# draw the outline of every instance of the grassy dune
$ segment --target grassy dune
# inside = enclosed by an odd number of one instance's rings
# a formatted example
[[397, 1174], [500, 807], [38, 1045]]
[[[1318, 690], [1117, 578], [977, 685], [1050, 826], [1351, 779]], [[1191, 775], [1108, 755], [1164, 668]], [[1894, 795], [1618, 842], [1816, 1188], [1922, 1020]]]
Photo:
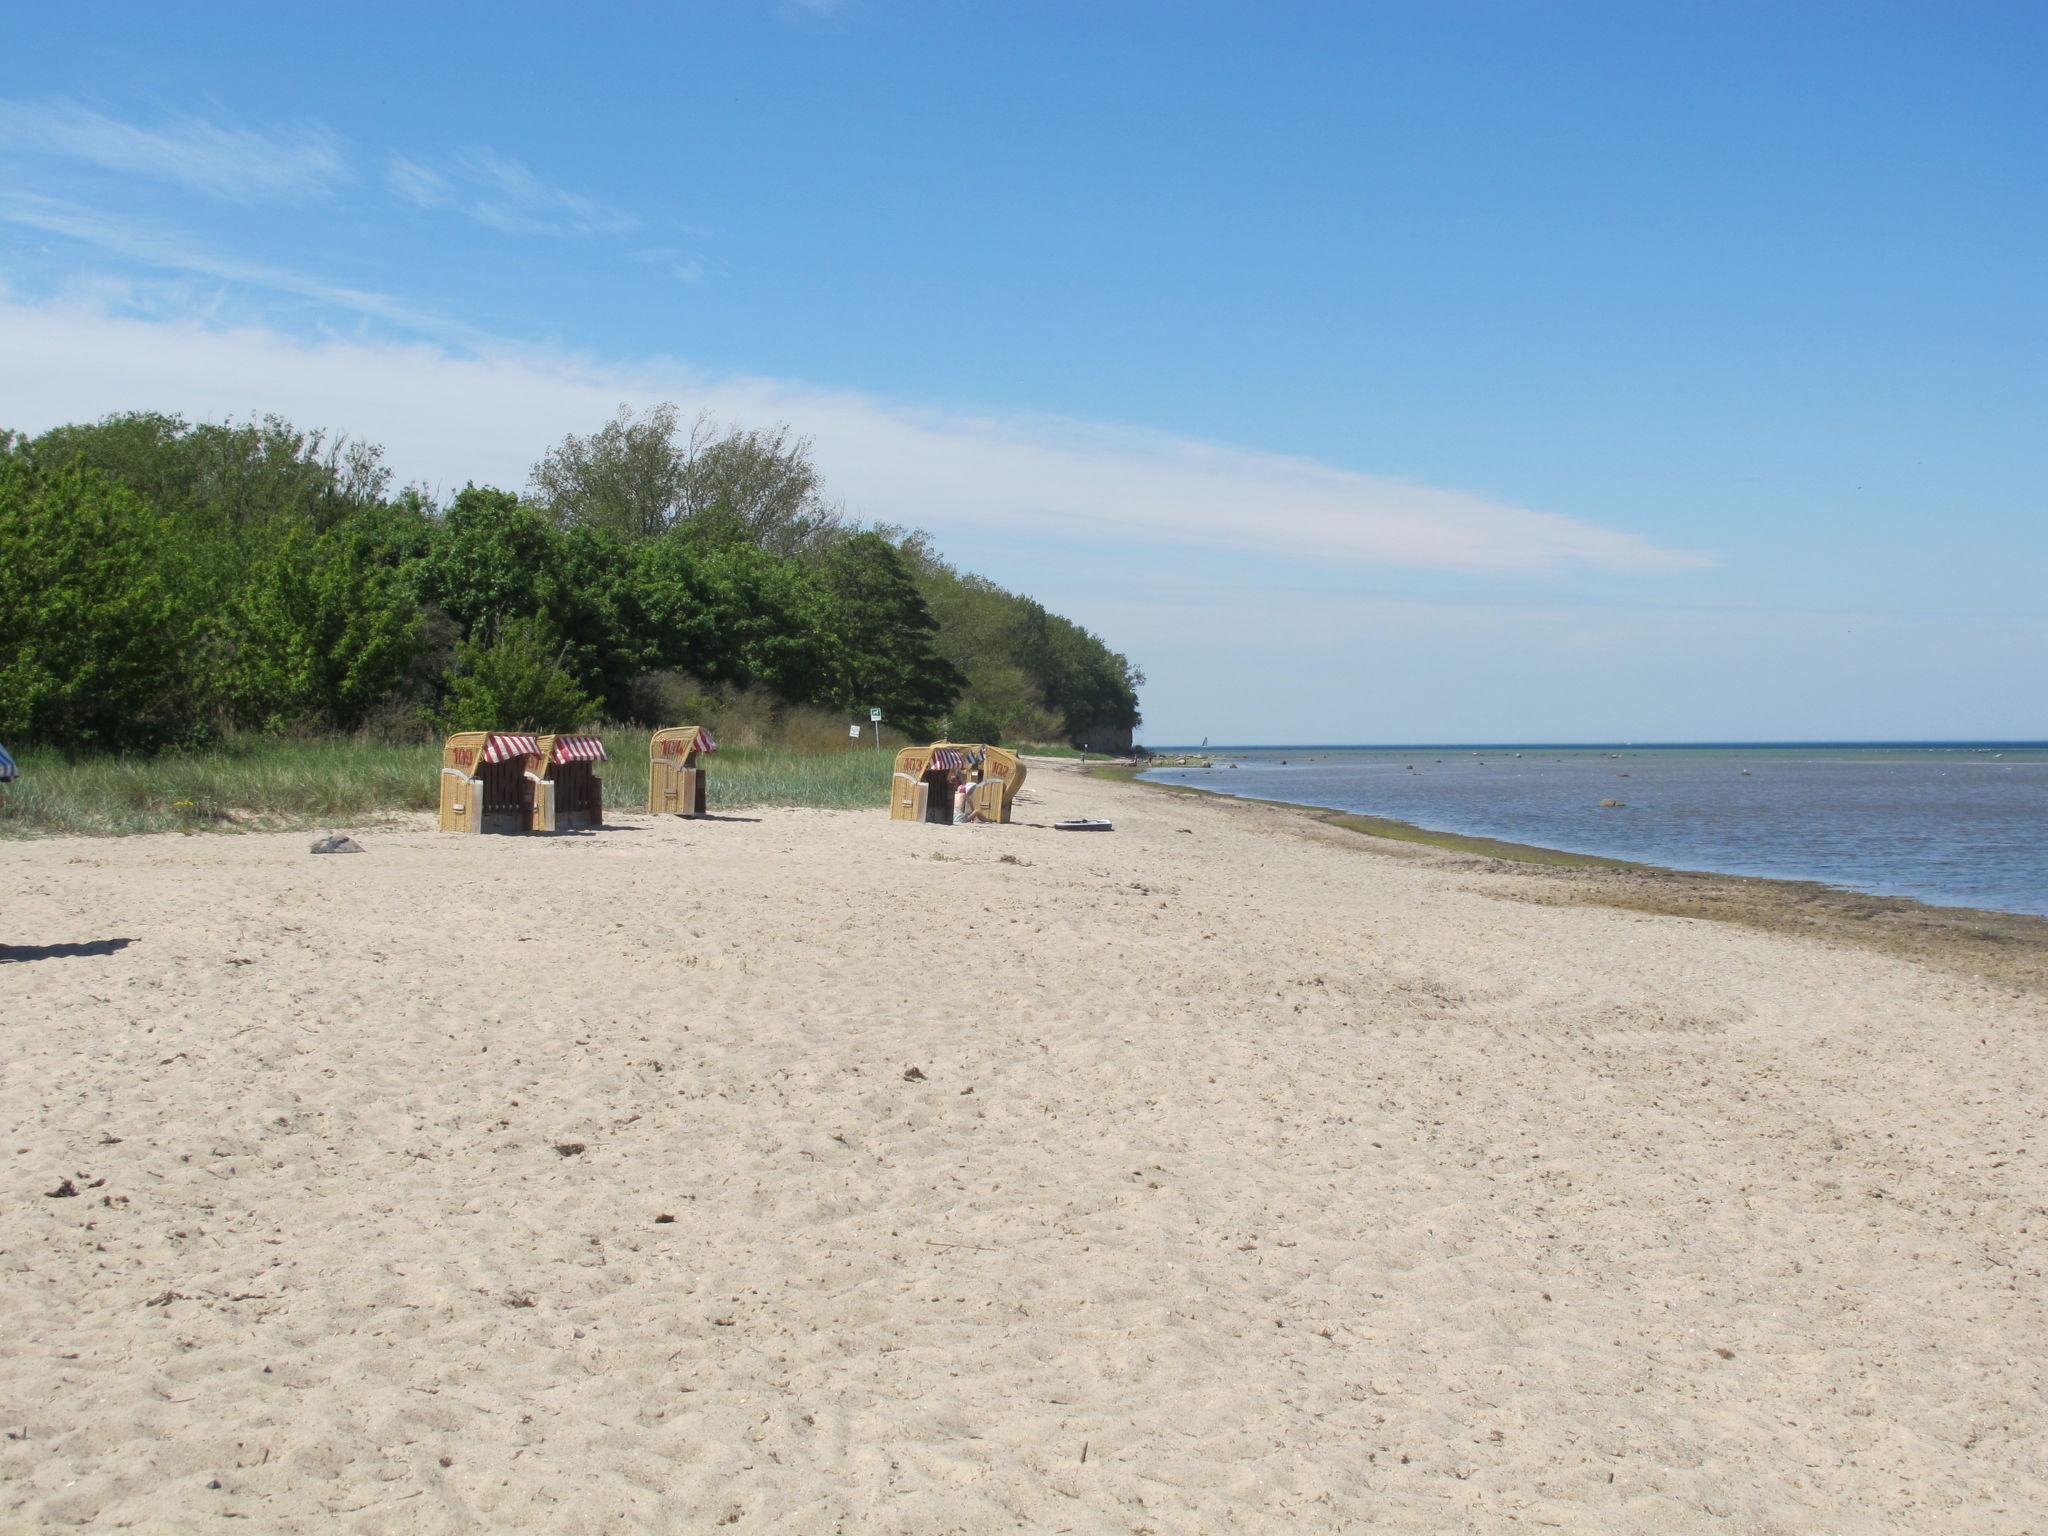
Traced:
[[[22, 780], [0, 789], [0, 836], [133, 834], [150, 832], [265, 830], [358, 825], [410, 812], [432, 812], [437, 804], [440, 748], [432, 744], [392, 745], [348, 741], [247, 738], [204, 749], [144, 758], [80, 757], [32, 752], [19, 754]], [[713, 809], [787, 805], [842, 808], [886, 805], [891, 759], [866, 745], [857, 750], [813, 751], [739, 745], [711, 758], [709, 796]], [[612, 760], [604, 770], [610, 806], [628, 812], [644, 806], [648, 732], [600, 731]]]

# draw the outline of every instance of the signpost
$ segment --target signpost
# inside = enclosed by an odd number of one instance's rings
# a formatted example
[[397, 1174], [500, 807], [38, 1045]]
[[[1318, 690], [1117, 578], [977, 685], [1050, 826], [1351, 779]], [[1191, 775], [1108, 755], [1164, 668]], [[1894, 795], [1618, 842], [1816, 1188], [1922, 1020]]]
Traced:
[[[880, 747], [880, 734], [879, 725], [882, 718], [882, 710], [878, 707], [872, 707], [869, 712], [870, 721], [875, 725], [874, 736], [875, 750], [879, 755]], [[856, 733], [859, 728], [855, 726]]]

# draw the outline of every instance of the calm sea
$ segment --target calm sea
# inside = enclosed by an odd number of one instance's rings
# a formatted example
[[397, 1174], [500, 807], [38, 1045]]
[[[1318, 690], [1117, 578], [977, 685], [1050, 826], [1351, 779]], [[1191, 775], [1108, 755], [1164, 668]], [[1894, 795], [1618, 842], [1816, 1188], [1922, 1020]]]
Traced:
[[[1143, 775], [1150, 780], [1396, 818], [1429, 828], [1689, 869], [1806, 880], [1932, 902], [2048, 915], [2048, 743], [2008, 744], [1207, 748], [1212, 768], [1162, 768]], [[1626, 802], [1622, 808], [1600, 809], [1602, 798]]]

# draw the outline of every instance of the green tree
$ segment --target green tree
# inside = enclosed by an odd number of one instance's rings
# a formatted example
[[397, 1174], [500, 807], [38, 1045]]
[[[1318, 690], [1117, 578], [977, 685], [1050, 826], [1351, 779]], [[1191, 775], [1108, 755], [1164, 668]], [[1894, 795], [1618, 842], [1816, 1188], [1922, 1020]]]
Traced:
[[563, 606], [559, 575], [563, 560], [562, 537], [542, 514], [509, 492], [470, 485], [455, 496], [420, 563], [419, 578], [423, 597], [438, 604], [469, 635], [493, 630], [505, 620], [555, 614]]
[[786, 424], [767, 431], [720, 426], [705, 412], [684, 432], [676, 406], [664, 402], [638, 417], [623, 404], [614, 418], [589, 436], [568, 435], [532, 468], [533, 494], [560, 526], [596, 528], [629, 539], [651, 538], [695, 520], [717, 517], [729, 520], [749, 542], [772, 553], [788, 555], [814, 550], [830, 539], [842, 520], [839, 508], [826, 499], [809, 440], [795, 435]]
[[529, 617], [507, 620], [492, 639], [470, 638], [459, 646], [458, 666], [439, 718], [447, 731], [479, 730], [572, 731], [592, 718], [598, 706], [563, 663], [565, 644], [546, 618]]
[[938, 627], [905, 558], [886, 538], [871, 532], [853, 536], [831, 547], [819, 565], [823, 592], [824, 664], [812, 693], [814, 700], [850, 709], [880, 706], [887, 718], [916, 733], [929, 729], [955, 702], [965, 681], [956, 667], [937, 654], [932, 644]]
[[630, 702], [636, 676], [658, 664], [642, 599], [633, 546], [597, 529], [573, 528], [561, 537], [553, 598], [548, 610], [567, 644], [566, 665], [596, 694], [599, 705], [618, 717]]
[[999, 721], [1008, 740], [1112, 741], [1128, 733], [1139, 721], [1137, 690], [1144, 680], [1128, 661], [1086, 630], [981, 577], [957, 571], [936, 554], [925, 534], [894, 529], [887, 533], [915, 572], [939, 626], [934, 647], [967, 678], [961, 703]]
[[146, 748], [191, 735], [200, 727], [197, 696], [187, 676], [197, 608], [190, 569], [174, 523], [129, 488], [79, 463], [44, 469], [33, 454], [0, 454], [0, 696], [0, 728], [18, 737], [57, 745], [111, 749]]
[[707, 550], [678, 530], [644, 542], [635, 549], [636, 588], [654, 665], [682, 672], [710, 684], [745, 683], [747, 671], [740, 641], [735, 632], [735, 597], [726, 571], [714, 572]]
[[622, 538], [649, 538], [664, 532], [683, 514], [690, 498], [690, 454], [679, 437], [676, 406], [662, 403], [637, 420], [630, 408], [622, 404], [614, 418], [586, 437], [570, 433], [531, 469], [531, 484], [537, 500], [560, 526], [599, 529]]
[[785, 427], [744, 431], [701, 417], [686, 429], [667, 405], [638, 418], [627, 410], [589, 437], [568, 437], [535, 468], [536, 505], [501, 490], [467, 486], [443, 512], [416, 489], [394, 493], [379, 450], [268, 418], [219, 425], [142, 412], [57, 428], [31, 439], [0, 431], [0, 462], [8, 465], [0, 570], [0, 727], [77, 745], [141, 745], [192, 737], [220, 724], [367, 729], [400, 737], [443, 710], [503, 725], [506, 711], [559, 718], [663, 712], [660, 689], [697, 686], [860, 710], [875, 705], [912, 730], [952, 717], [957, 729], [1014, 741], [1110, 734], [1136, 718], [1137, 671], [1092, 634], [1019, 595], [945, 564], [922, 533], [851, 531], [825, 493], [807, 441]]
[[814, 699], [819, 678], [825, 675], [830, 643], [826, 625], [826, 586], [811, 565], [741, 545], [714, 552], [708, 561], [711, 577], [733, 619], [727, 638], [737, 649], [740, 674], [792, 703]]
[[954, 707], [947, 718], [946, 727], [948, 736], [955, 741], [999, 745], [1003, 743], [1004, 724], [1001, 716], [987, 706], [970, 701], [964, 701]]
[[1084, 628], [1027, 600], [1021, 659], [1040, 679], [1049, 705], [1060, 714], [1069, 741], [1103, 740], [1105, 733], [1128, 733], [1140, 720], [1136, 692], [1144, 676], [1122, 656]]
[[219, 625], [224, 654], [221, 693], [240, 723], [275, 729], [304, 723], [352, 729], [402, 681], [413, 655], [420, 610], [400, 571], [381, 561], [374, 530], [344, 525], [321, 536], [294, 530], [258, 564]]
[[248, 423], [189, 423], [178, 417], [150, 411], [111, 415], [98, 422], [57, 427], [35, 440], [35, 452], [46, 464], [78, 460], [125, 483], [194, 534], [235, 545], [244, 537], [298, 527], [322, 533], [383, 500], [392, 478], [377, 447], [302, 429], [273, 414]]
[[821, 589], [807, 566], [760, 550], [734, 530], [718, 533], [701, 524], [690, 524], [641, 545], [637, 551], [637, 579], [653, 663], [716, 685], [761, 684], [791, 702], [808, 698], [823, 665], [825, 648], [820, 628]]

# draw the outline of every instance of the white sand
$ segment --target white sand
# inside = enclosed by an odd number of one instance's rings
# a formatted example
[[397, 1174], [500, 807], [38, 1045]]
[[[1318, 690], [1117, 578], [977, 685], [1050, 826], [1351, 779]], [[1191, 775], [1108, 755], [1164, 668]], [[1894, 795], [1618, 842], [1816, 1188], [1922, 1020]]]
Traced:
[[517, 840], [369, 830], [364, 856], [311, 857], [306, 835], [3, 843], [7, 959], [29, 947], [128, 938], [117, 952], [1, 963], [0, 1526], [197, 1529], [239, 1513], [247, 1530], [1232, 1531], [2027, 1532], [2048, 1528], [2042, 1001], [1894, 959], [1711, 923], [1512, 899], [1530, 880], [1435, 856], [1402, 857], [1286, 812], [1190, 801], [1035, 768], [1021, 816], [1113, 815], [1112, 835], [896, 826], [879, 814], [766, 812], [757, 823], [623, 822], [600, 836]]

